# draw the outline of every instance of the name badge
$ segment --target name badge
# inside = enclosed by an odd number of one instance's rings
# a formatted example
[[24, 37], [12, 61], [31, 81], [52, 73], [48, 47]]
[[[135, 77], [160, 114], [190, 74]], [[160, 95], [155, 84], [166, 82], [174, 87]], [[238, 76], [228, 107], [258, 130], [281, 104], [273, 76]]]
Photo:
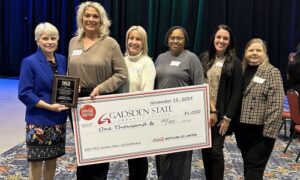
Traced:
[[256, 76], [253, 78], [253, 82], [260, 83], [258, 84], [263, 84], [265, 81], [266, 80], [260, 77]]
[[78, 50], [73, 50], [72, 55], [73, 56], [77, 56], [82, 54], [82, 49], [76, 49]]
[[179, 66], [181, 62], [177, 61], [172, 61], [170, 64], [170, 66]]
[[215, 66], [218, 67], [222, 68], [224, 64], [224, 62], [217, 62]]
[[142, 68], [132, 68], [128, 70], [130, 71], [128, 72], [135, 73], [140, 73], [142, 70]]

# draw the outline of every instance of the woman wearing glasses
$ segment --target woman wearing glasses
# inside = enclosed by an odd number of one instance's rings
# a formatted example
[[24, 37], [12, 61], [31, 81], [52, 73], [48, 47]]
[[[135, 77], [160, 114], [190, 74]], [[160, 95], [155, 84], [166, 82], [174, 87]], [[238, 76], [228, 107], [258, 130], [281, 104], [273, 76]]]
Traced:
[[[156, 70], [156, 74], [155, 89], [162, 89], [202, 84], [204, 81], [203, 76], [203, 72], [201, 63], [195, 54], [186, 49], [188, 42], [188, 36], [186, 30], [182, 27], [178, 26], [174, 26], [167, 31], [165, 38], [165, 42], [169, 49], [168, 51], [159, 55], [155, 62]], [[157, 156], [158, 176], [159, 180], [190, 180], [191, 165], [192, 155], [192, 151], [186, 151], [184, 152], [180, 152], [168, 154]]]

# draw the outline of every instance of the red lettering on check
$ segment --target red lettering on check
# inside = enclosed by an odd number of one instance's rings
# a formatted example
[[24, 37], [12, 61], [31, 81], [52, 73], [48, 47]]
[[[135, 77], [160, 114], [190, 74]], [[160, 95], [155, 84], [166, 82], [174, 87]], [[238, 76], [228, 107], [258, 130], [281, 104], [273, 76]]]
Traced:
[[98, 123], [100, 125], [106, 122], [109, 124], [111, 123], [111, 122], [110, 118], [106, 117], [107, 118], [103, 117], [107, 114], [104, 114], [99, 118]]

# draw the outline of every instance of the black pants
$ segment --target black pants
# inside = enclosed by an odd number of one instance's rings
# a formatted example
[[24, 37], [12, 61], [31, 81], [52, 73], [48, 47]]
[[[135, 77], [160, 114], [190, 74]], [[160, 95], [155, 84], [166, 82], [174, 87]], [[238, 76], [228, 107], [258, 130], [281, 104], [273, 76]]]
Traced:
[[148, 162], [147, 157], [143, 157], [143, 158], [130, 159], [128, 160], [129, 174], [129, 180], [146, 180], [148, 171]]
[[160, 163], [159, 156], [155, 156], [156, 169], [157, 173], [157, 177], [161, 176], [160, 175]]
[[241, 151], [244, 163], [244, 174], [245, 180], [263, 180], [263, 176], [265, 168], [272, 152], [275, 143], [275, 139], [269, 138], [263, 136], [263, 131], [264, 125], [255, 125], [241, 124], [237, 126], [237, 130], [235, 133], [238, 146]]
[[158, 179], [161, 180], [190, 180], [191, 168], [192, 155], [192, 151], [183, 151], [185, 152], [180, 152], [169, 154], [156, 156], [159, 160], [155, 162], [159, 163], [158, 170], [159, 168]]
[[208, 180], [223, 180], [224, 176], [224, 156], [223, 151], [225, 136], [220, 135], [219, 132], [219, 127], [215, 126], [211, 128], [212, 132], [212, 147], [210, 148], [202, 149], [202, 155], [206, 178]]
[[[109, 163], [100, 163], [102, 164], [97, 164], [82, 166], [77, 166], [77, 172], [76, 170], [77, 180], [106, 180], [109, 168]], [[93, 89], [89, 89], [81, 88], [81, 92], [79, 93], [79, 97], [88, 97], [90, 94], [92, 90]], [[71, 111], [69, 111], [69, 118], [71, 123], [72, 129], [73, 131], [73, 126], [71, 114]]]
[[106, 180], [109, 168], [109, 163], [100, 163], [102, 164], [97, 164], [82, 166], [77, 166], [77, 172], [76, 170], [77, 180]]

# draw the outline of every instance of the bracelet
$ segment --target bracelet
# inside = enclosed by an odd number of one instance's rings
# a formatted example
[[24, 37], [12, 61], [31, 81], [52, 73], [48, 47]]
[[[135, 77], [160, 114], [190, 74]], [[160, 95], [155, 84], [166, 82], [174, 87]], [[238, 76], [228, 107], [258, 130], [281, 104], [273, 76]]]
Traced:
[[225, 115], [224, 114], [223, 119], [224, 119], [229, 122], [231, 122], [231, 119], [229, 118]]
[[217, 114], [217, 111], [210, 111], [210, 113], [214, 113]]

